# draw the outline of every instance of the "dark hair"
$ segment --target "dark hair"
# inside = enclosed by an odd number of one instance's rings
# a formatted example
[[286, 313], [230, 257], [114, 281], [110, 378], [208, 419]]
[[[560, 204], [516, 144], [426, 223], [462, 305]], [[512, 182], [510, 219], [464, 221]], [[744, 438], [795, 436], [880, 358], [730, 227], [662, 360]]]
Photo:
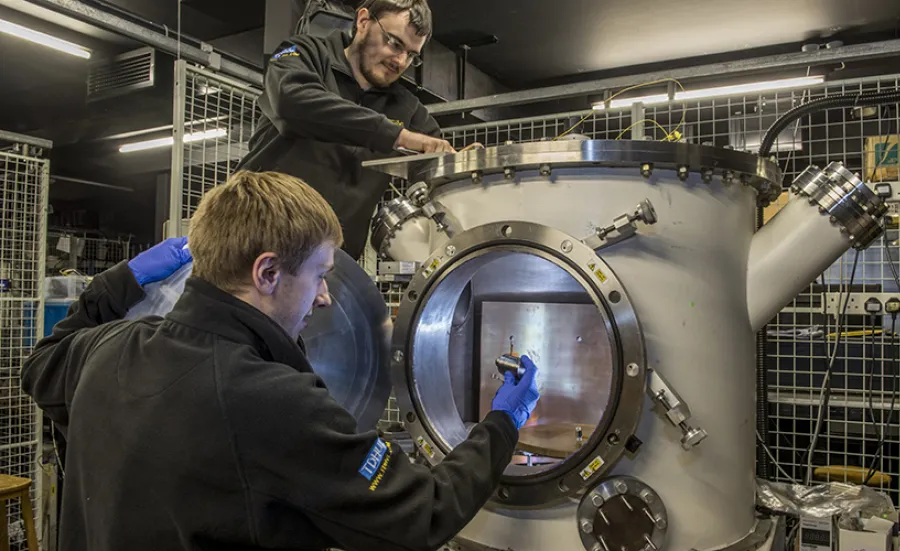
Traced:
[[[410, 23], [418, 36], [430, 37], [433, 31], [432, 20], [432, 12], [426, 0], [364, 0], [356, 12], [358, 15], [359, 10], [365, 8], [376, 18], [386, 13], [395, 13], [409, 11], [410, 17]], [[352, 35], [356, 35], [356, 19], [354, 19]]]

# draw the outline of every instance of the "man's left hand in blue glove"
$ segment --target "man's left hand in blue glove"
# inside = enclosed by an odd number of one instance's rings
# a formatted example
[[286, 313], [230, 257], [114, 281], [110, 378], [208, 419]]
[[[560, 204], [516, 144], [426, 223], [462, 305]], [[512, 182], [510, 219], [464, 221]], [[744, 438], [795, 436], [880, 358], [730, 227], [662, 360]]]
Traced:
[[167, 239], [138, 255], [128, 263], [130, 269], [141, 286], [166, 279], [184, 265], [192, 261], [192, 256], [187, 246], [187, 237], [180, 237]]

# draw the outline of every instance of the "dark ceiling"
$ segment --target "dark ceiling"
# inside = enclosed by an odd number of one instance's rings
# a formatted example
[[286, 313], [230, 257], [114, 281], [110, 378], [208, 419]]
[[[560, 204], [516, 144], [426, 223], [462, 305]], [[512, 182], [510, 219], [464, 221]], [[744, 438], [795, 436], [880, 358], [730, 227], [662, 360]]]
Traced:
[[498, 44], [473, 49], [469, 55], [472, 63], [512, 87], [522, 87], [568, 75], [582, 75], [604, 70], [676, 59], [731, 53], [735, 57], [746, 57], [745, 51], [824, 38], [852, 32], [857, 29], [895, 29], [900, 15], [900, 2], [892, 0], [681, 0], [677, 2], [658, 0], [606, 0], [593, 2], [497, 0], [432, 0], [436, 37], [465, 31], [497, 35]]

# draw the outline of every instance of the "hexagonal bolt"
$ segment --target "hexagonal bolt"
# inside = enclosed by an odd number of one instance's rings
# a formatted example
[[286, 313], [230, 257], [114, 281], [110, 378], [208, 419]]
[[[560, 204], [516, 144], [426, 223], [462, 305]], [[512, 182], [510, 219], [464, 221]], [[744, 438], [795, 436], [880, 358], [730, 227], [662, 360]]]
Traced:
[[661, 529], [666, 529], [667, 525], [667, 523], [666, 519], [661, 516], [657, 516], [654, 520], [654, 523], [657, 528], [663, 530]]
[[646, 177], [644, 178], [648, 178], [652, 175], [653, 169], [653, 164], [651, 163], [643, 163], [640, 171], [642, 176]]
[[600, 544], [601, 543], [596, 543], [591, 547], [591, 551], [603, 551], [603, 549]]
[[506, 140], [504, 144], [505, 145], [509, 146], [510, 145], [514, 145], [515, 143], [515, 141], [513, 140]]
[[652, 504], [655, 500], [655, 498], [653, 494], [647, 490], [645, 490], [641, 492], [640, 496], [643, 501], [648, 504]]
[[452, 245], [448, 245], [445, 250], [446, 255], [451, 257], [455, 255], [456, 253], [456, 247]]
[[540, 174], [543, 176], [550, 176], [551, 174], [551, 168], [549, 164], [544, 164], [540, 166]]
[[677, 171], [679, 179], [683, 180], [684, 181], [688, 178], [689, 174], [689, 167], [684, 165], [678, 167]]
[[479, 171], [475, 171], [471, 173], [471, 177], [474, 184], [479, 185], [482, 183], [482, 173]]
[[726, 185], [730, 185], [734, 183], [735, 176], [733, 172], [731, 171], [725, 171], [723, 174], [723, 181]]
[[711, 183], [713, 179], [714, 173], [712, 169], [704, 169], [702, 172], [701, 177], [703, 182], [707, 184]]
[[593, 494], [591, 497], [591, 502], [594, 506], [598, 508], [602, 506], [605, 502], [604, 498], [599, 494]]
[[622, 481], [616, 481], [614, 484], [614, 488], [619, 494], [623, 494], [627, 493], [628, 489], [628, 487], [626, 483]]
[[515, 178], [515, 176], [516, 172], [514, 167], [507, 167], [505, 168], [504, 169], [504, 175], [506, 179], [510, 180]]
[[586, 533], [591, 533], [593, 530], [593, 525], [590, 521], [586, 520], [582, 520], [580, 523], [580, 527], [583, 532]]
[[573, 249], [573, 244], [571, 241], [567, 240], [561, 243], [561, 250], [565, 253], [570, 253]]

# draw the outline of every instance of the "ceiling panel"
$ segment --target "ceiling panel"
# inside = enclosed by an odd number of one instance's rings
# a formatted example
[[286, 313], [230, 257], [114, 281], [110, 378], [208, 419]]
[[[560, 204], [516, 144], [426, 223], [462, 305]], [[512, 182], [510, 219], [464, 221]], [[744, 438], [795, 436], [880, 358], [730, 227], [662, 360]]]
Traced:
[[519, 0], [431, 0], [437, 36], [470, 31], [497, 35], [499, 44], [473, 49], [469, 59], [481, 69], [510, 84], [521, 85], [567, 75], [575, 75], [628, 66], [730, 52], [738, 56], [744, 51], [828, 36], [865, 26], [895, 27], [900, 13], [900, 2], [893, 0], [759, 0], [752, 2], [733, 0], [681, 0], [675, 3], [652, 0], [607, 0], [592, 2], [523, 2]]

